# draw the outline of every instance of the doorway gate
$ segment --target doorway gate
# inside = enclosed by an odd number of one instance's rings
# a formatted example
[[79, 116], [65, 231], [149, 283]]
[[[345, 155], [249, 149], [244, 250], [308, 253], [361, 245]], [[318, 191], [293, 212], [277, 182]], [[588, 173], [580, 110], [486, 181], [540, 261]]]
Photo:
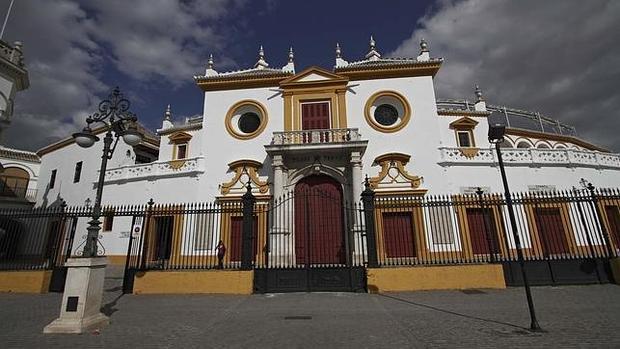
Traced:
[[344, 291], [348, 292], [365, 291], [366, 285], [365, 269], [366, 253], [365, 232], [363, 228], [364, 211], [361, 203], [348, 203], [344, 201], [341, 184], [330, 177], [322, 175], [312, 175], [301, 180], [296, 186], [294, 191], [279, 198], [262, 210], [259, 207], [255, 213], [267, 215], [267, 240], [263, 250], [264, 256], [261, 263], [255, 265], [254, 288], [258, 293], [273, 292]]

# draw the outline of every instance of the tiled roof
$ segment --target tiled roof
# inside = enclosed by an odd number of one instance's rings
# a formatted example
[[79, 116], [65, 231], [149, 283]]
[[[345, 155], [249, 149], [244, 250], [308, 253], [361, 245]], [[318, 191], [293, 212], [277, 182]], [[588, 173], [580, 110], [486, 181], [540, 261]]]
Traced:
[[21, 150], [0, 146], [0, 158], [17, 160], [26, 161], [37, 163], [41, 162], [39, 157], [36, 153], [28, 151]]
[[335, 70], [336, 71], [372, 68], [381, 67], [390, 67], [413, 66], [421, 66], [438, 64], [443, 62], [443, 58], [432, 58], [426, 61], [419, 61], [414, 58], [381, 58], [374, 60], [365, 60], [350, 62], [346, 65], [336, 67]]
[[291, 72], [286, 72], [280, 69], [266, 68], [252, 68], [254, 69], [249, 69], [234, 71], [219, 73], [216, 75], [212, 75], [208, 76], [204, 75], [200, 75], [194, 76], [196, 82], [208, 81], [212, 81], [234, 79], [240, 79], [258, 77], [284, 77], [294, 74]]

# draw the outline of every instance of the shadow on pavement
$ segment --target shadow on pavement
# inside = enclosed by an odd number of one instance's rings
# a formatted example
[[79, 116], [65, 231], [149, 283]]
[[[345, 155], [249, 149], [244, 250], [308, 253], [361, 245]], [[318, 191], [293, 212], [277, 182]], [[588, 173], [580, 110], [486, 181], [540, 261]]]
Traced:
[[440, 312], [457, 316], [465, 318], [472, 319], [484, 322], [504, 325], [519, 329], [520, 330], [525, 330], [523, 334], [529, 334], [529, 328], [513, 324], [495, 320], [483, 318], [465, 314], [463, 314], [448, 310], [425, 304], [415, 302], [393, 296], [384, 294], [378, 294], [379, 296], [391, 299], [397, 301], [416, 306]]

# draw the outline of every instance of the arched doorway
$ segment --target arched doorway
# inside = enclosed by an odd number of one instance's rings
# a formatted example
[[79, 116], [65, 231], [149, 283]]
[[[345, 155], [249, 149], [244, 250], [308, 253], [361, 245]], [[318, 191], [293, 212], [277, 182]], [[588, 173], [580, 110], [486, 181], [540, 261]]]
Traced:
[[300, 180], [295, 187], [295, 257], [297, 265], [307, 265], [318, 264], [325, 265], [344, 264], [346, 261], [343, 212], [343, 194], [342, 187], [338, 181], [326, 175], [311, 175]]

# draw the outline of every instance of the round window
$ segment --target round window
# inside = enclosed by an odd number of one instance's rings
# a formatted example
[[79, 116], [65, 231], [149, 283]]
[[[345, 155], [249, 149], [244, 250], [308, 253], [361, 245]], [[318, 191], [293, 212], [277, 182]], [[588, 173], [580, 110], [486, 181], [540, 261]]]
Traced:
[[374, 112], [374, 117], [376, 121], [380, 124], [384, 126], [391, 126], [395, 124], [398, 120], [399, 113], [397, 109], [393, 105], [389, 104], [382, 104], [377, 106]]
[[365, 105], [364, 114], [367, 123], [374, 129], [380, 132], [387, 133], [397, 132], [405, 127], [409, 122], [411, 115], [411, 108], [404, 96], [395, 91], [378, 91], [369, 97]]
[[253, 112], [245, 112], [239, 117], [238, 124], [239, 130], [244, 133], [252, 133], [256, 131], [259, 127], [261, 122], [260, 118], [257, 113]]

